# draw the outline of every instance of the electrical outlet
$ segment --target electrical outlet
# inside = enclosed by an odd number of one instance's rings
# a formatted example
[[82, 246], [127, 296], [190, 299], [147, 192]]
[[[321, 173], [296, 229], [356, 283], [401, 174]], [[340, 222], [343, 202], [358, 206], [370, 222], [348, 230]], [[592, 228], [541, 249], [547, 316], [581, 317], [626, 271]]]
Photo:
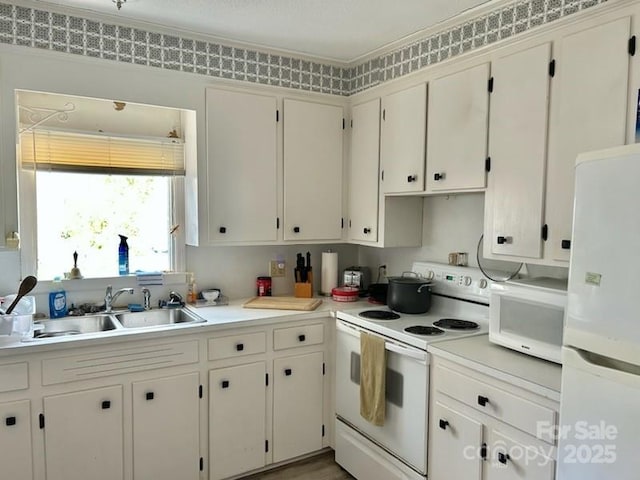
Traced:
[[276, 260], [271, 260], [269, 266], [270, 277], [284, 277], [285, 275], [285, 263], [284, 261]]

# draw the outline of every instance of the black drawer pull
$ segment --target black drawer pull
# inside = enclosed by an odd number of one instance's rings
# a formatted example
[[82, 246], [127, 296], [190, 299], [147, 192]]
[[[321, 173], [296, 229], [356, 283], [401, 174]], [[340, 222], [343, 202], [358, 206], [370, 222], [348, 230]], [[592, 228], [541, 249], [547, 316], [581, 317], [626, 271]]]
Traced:
[[371, 232], [371, 228], [364, 227], [366, 228], [363, 229], [363, 233], [366, 234], [372, 233]]
[[104, 400], [106, 401], [102, 401], [101, 406], [101, 407], [103, 410], [110, 409], [111, 405], [111, 402], [108, 400]]
[[415, 182], [417, 180], [417, 176], [415, 175], [410, 175], [407, 177], [407, 181], [410, 183]]
[[226, 227], [220, 227], [219, 229], [219, 233], [224, 234], [226, 233]]
[[153, 400], [154, 398], [154, 392], [146, 392], [145, 397], [147, 401]]
[[306, 340], [306, 336], [304, 334], [300, 334], [298, 337], [298, 339], [300, 342], [304, 342]]
[[293, 232], [295, 233], [299, 233], [300, 231], [300, 227], [296, 226], [294, 227], [293, 228]]
[[444, 173], [435, 173], [434, 176], [434, 181], [439, 181], [444, 179], [445, 177]]
[[14, 416], [8, 416], [10, 417], [6, 417], [5, 422], [6, 426], [12, 426], [16, 425], [16, 417]]
[[243, 351], [244, 349], [244, 345], [243, 343], [240, 343], [236, 344], [236, 350], [239, 351]]
[[567, 250], [571, 248], [571, 240], [562, 240], [561, 243], [561, 248]]
[[291, 376], [292, 374], [292, 369], [288, 368], [284, 370], [285, 376]]
[[478, 404], [481, 406], [485, 407], [488, 402], [489, 404], [489, 399], [485, 396], [483, 396], [479, 395], [477, 399]]
[[439, 421], [439, 427], [444, 430], [446, 430], [447, 426], [449, 426], [449, 422], [445, 420], [441, 419]]
[[498, 454], [498, 460], [500, 464], [506, 465], [508, 460], [510, 460], [510, 458], [509, 454], [506, 454], [501, 452], [499, 453]]
[[221, 387], [224, 389], [229, 388], [230, 384], [231, 383], [227, 380], [223, 380], [221, 383]]

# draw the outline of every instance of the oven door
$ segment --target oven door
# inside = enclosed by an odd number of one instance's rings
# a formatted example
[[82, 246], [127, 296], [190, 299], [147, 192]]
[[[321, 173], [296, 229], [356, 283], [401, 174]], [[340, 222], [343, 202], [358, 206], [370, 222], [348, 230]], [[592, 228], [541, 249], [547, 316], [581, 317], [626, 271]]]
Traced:
[[427, 352], [385, 338], [386, 360], [386, 418], [383, 426], [375, 426], [360, 416], [360, 332], [365, 330], [337, 319], [336, 362], [336, 412], [339, 418], [422, 474], [426, 475], [428, 382], [429, 374]]

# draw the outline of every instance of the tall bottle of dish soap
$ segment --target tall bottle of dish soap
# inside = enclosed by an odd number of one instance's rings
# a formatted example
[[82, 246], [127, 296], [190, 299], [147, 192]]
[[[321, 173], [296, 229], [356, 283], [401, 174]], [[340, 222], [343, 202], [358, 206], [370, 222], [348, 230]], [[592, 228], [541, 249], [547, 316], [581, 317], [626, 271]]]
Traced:
[[129, 275], [129, 247], [127, 241], [128, 237], [123, 235], [119, 235], [120, 239], [120, 243], [118, 249], [118, 261], [119, 275]]
[[66, 316], [68, 312], [66, 298], [66, 293], [61, 284], [60, 278], [56, 277], [53, 281], [52, 290], [49, 294], [49, 300], [50, 318], [54, 319]]

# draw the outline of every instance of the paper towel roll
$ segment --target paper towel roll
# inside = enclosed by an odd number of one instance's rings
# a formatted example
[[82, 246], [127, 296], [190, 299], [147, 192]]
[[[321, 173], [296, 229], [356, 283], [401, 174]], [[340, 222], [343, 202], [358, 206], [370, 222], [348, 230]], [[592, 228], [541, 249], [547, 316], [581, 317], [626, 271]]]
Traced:
[[327, 296], [331, 295], [332, 289], [338, 286], [338, 256], [337, 252], [326, 251], [328, 252], [322, 252], [321, 281], [321, 286], [320, 293]]

